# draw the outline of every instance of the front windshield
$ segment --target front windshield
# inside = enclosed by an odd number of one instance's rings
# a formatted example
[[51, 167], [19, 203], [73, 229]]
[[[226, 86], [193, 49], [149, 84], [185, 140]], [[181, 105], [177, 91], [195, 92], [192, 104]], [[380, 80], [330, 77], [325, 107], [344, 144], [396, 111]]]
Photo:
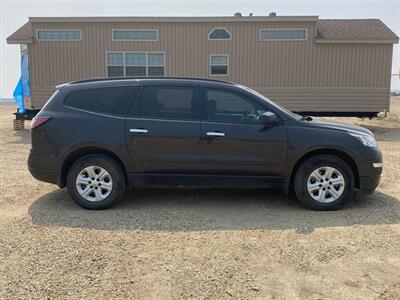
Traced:
[[266, 97], [258, 92], [252, 89], [245, 86], [240, 86], [245, 89], [251, 93], [266, 101], [271, 105], [275, 107], [281, 111], [285, 113], [291, 117], [295, 119], [299, 120], [303, 119], [301, 118], [303, 117], [279, 105]]

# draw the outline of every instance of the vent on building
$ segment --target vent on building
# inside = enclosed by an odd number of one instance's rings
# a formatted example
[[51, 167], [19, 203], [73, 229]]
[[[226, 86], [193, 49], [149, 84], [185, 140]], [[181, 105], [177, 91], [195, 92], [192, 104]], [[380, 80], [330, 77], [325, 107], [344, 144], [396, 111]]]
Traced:
[[241, 17], [242, 16], [241, 12], [237, 12], [233, 14], [235, 15], [233, 16], [237, 17]]
[[269, 16], [272, 17], [276, 17], [276, 12], [273, 12], [269, 13]]

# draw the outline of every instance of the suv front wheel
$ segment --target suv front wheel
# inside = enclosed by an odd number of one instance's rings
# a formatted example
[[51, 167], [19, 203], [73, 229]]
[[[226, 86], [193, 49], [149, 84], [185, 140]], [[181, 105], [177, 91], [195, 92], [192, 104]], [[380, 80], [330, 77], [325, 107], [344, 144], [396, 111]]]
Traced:
[[345, 203], [351, 199], [354, 186], [354, 177], [351, 169], [346, 162], [336, 156], [330, 155], [317, 155], [310, 158], [303, 163], [298, 170], [295, 176], [294, 187], [296, 195], [300, 202], [306, 207], [313, 210], [335, 210], [341, 208]]
[[67, 176], [67, 187], [70, 195], [76, 203], [85, 208], [90, 209], [104, 209], [113, 205], [123, 197], [125, 190], [125, 179], [124, 174], [119, 164], [109, 157], [104, 155], [95, 154], [85, 156], [75, 161], [69, 170]]

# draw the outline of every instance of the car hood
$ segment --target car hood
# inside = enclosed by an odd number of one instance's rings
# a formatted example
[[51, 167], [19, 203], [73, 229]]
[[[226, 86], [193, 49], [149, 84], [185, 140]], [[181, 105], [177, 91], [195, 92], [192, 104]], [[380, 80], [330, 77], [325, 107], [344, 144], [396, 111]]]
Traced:
[[320, 128], [324, 128], [328, 129], [335, 130], [350, 132], [364, 134], [373, 135], [373, 133], [369, 130], [363, 127], [339, 122], [331, 121], [327, 121], [315, 119], [312, 119], [314, 120], [308, 122], [309, 125], [314, 126]]

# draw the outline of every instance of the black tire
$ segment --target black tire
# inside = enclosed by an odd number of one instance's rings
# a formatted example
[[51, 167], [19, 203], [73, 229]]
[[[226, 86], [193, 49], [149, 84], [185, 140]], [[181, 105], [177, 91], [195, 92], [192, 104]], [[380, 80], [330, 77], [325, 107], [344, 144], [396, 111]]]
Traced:
[[[323, 211], [336, 210], [342, 208], [345, 203], [351, 200], [354, 188], [354, 178], [352, 170], [346, 162], [336, 156], [330, 155], [316, 155], [305, 161], [299, 168], [296, 173], [294, 181], [294, 188], [296, 196], [303, 206], [312, 210]], [[312, 172], [317, 169], [325, 166], [332, 167], [339, 171], [344, 176], [345, 186], [342, 195], [337, 199], [328, 203], [323, 203], [313, 199], [307, 189], [307, 180]]]
[[[70, 195], [75, 202], [81, 206], [88, 209], [98, 210], [108, 208], [112, 206], [124, 197], [126, 184], [125, 179], [125, 175], [120, 165], [111, 158], [105, 155], [94, 154], [82, 157], [75, 161], [68, 171], [66, 185]], [[90, 166], [97, 166], [104, 169], [108, 172], [112, 179], [113, 186], [108, 196], [103, 200], [95, 202], [92, 202], [84, 198], [79, 194], [76, 182], [77, 177], [83, 169]]]

